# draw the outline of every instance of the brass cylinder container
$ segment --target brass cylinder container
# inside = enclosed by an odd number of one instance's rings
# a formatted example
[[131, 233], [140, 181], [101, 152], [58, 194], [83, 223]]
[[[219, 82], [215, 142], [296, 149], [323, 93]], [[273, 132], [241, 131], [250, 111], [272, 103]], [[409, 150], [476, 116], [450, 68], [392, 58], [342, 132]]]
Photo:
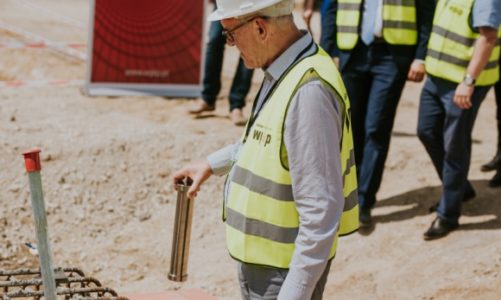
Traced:
[[181, 182], [176, 185], [177, 195], [177, 199], [173, 233], [170, 268], [168, 276], [169, 280], [179, 282], [186, 281], [188, 276], [187, 272], [188, 264], [189, 248], [191, 232], [191, 227], [194, 201], [187, 196], [187, 192], [192, 182], [185, 183]]

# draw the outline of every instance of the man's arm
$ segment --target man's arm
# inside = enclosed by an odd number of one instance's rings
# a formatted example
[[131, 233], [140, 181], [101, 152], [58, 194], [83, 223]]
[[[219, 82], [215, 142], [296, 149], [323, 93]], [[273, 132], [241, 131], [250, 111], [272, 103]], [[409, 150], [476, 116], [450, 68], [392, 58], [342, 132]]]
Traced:
[[424, 60], [426, 56], [428, 41], [431, 33], [433, 22], [434, 13], [436, 5], [436, 0], [416, 0], [416, 15], [418, 34], [418, 38], [417, 45], [414, 58], [417, 59]]
[[193, 183], [188, 191], [188, 196], [191, 198], [195, 198], [200, 189], [200, 186], [213, 174], [220, 176], [227, 174], [230, 170], [235, 160], [235, 157], [240, 144], [236, 143], [225, 147], [209, 155], [206, 160], [190, 164], [176, 171], [172, 176], [172, 182], [175, 187], [177, 182], [188, 177], [192, 179]]
[[211, 154], [206, 158], [213, 171], [215, 175], [222, 176], [228, 174], [231, 168], [236, 160], [236, 156], [239, 148], [241, 144], [240, 143], [236, 143], [227, 146]]
[[[491, 53], [497, 42], [497, 31], [501, 22], [501, 0], [487, 0], [483, 1], [476, 1], [473, 3], [472, 16], [472, 22], [471, 26], [479, 30], [480, 36], [475, 42], [474, 47], [474, 52], [471, 60], [467, 68], [467, 74], [476, 79], [485, 67], [488, 62]], [[463, 109], [468, 109], [472, 106], [470, 98], [474, 90], [474, 85], [468, 86], [463, 83], [461, 83], [457, 86], [454, 98], [454, 103], [459, 107]]]
[[[489, 60], [492, 50], [496, 46], [497, 40], [497, 30], [490, 27], [479, 27], [480, 37], [475, 42], [473, 56], [467, 68], [466, 74], [469, 74], [472, 78], [476, 79], [485, 67]], [[454, 103], [462, 109], [469, 109], [472, 105], [470, 98], [474, 90], [474, 85], [466, 85], [463, 81], [457, 85], [454, 97]]]
[[340, 67], [339, 66], [339, 53], [340, 51], [337, 42], [337, 15], [338, 1], [336, 0], [332, 0], [332, 4], [331, 2], [333, 12], [330, 16], [333, 18], [333, 22], [335, 29], [333, 32], [334, 32], [334, 38], [333, 36], [334, 42], [334, 47], [335, 47], [333, 51], [334, 51], [333, 56], [334, 54], [334, 61], [336, 62], [336, 66]]
[[301, 88], [292, 100], [285, 122], [284, 142], [287, 149], [293, 192], [300, 220], [299, 232], [295, 242], [295, 249], [290, 266], [289, 272], [281, 289], [278, 300], [310, 299], [313, 291], [326, 266], [338, 227], [344, 205], [343, 188], [340, 161], [341, 120], [337, 102], [318, 80], [307, 84]]
[[418, 39], [415, 54], [414, 60], [412, 63], [408, 73], [408, 80], [412, 81], [419, 82], [423, 79], [425, 74], [424, 61], [426, 54], [427, 46], [429, 38], [431, 33], [434, 13], [436, 2], [435, 0], [418, 0], [415, 2], [416, 8], [416, 14], [418, 34]]
[[311, 32], [311, 26], [310, 28], [311, 19], [313, 14], [314, 6], [314, 0], [305, 0], [304, 7], [303, 15], [303, 19], [307, 27], [307, 30]]
[[[333, 51], [332, 55], [333, 60], [338, 68], [339, 68], [339, 53], [340, 51], [337, 42], [337, 13], [338, 1], [336, 0], [329, 0], [332, 2], [328, 4], [330, 5], [325, 13], [325, 17], [328, 18], [332, 18], [332, 23], [334, 27], [332, 39], [333, 39]], [[330, 1], [328, 0], [323, 0], [326, 1]]]

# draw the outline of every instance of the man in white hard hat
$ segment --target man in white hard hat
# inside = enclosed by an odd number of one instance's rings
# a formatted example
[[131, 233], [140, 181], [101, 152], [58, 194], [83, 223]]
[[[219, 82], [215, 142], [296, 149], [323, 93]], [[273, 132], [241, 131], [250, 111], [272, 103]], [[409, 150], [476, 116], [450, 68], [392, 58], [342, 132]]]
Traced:
[[226, 223], [227, 248], [231, 256], [238, 261], [239, 280], [243, 299], [321, 299], [332, 259], [335, 255], [338, 237], [358, 230], [358, 205], [356, 175], [348, 100], [340, 75], [329, 55], [314, 43], [310, 34], [297, 28], [292, 17], [294, 0], [217, 0], [217, 10], [208, 17], [214, 21], [220, 20], [228, 44], [236, 46], [248, 68], [261, 68], [264, 72], [264, 80], [254, 103], [252, 112], [241, 140], [209, 155], [206, 160], [186, 166], [172, 175], [174, 183], [189, 176], [194, 182], [187, 194], [194, 198], [200, 190], [200, 185], [212, 175], [228, 175], [224, 190], [223, 218]]

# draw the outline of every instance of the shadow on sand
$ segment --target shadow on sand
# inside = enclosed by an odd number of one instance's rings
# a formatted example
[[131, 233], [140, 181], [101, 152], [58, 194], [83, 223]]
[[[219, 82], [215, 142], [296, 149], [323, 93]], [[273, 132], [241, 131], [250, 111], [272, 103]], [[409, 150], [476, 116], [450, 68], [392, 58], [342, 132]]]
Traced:
[[[408, 138], [406, 137], [415, 138], [417, 137], [417, 135], [416, 133], [412, 133], [401, 131], [396, 130], [392, 132], [392, 136], [395, 137], [401, 137]], [[474, 144], [482, 144], [482, 141], [477, 139], [474, 139], [473, 137], [472, 142]]]
[[[400, 221], [412, 218], [418, 216], [430, 215], [429, 208], [437, 202], [441, 194], [441, 186], [426, 187], [407, 192], [402, 194], [378, 201], [375, 207], [396, 206], [404, 206], [409, 208], [386, 214], [373, 216], [374, 227], [379, 223], [383, 223]], [[477, 217], [484, 216], [495, 216], [487, 221], [479, 222], [469, 222], [460, 226], [458, 230], [476, 230], [480, 229], [491, 230], [501, 229], [501, 188], [489, 188], [486, 180], [471, 181], [476, 191], [477, 195], [474, 199], [463, 203], [462, 212], [463, 216]], [[365, 234], [369, 234], [376, 228], [370, 228], [366, 230]]]
[[195, 115], [192, 117], [195, 119], [207, 119], [211, 118], [222, 119], [226, 119], [230, 118], [226, 115], [221, 115], [214, 113], [201, 113], [203, 114]]

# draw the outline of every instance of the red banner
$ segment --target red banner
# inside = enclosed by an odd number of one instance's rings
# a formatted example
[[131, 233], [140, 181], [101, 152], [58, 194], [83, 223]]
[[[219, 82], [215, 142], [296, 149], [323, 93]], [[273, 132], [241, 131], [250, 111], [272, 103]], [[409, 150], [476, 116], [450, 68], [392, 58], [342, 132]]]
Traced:
[[92, 45], [89, 80], [89, 84], [104, 83], [115, 84], [128, 84], [141, 85], [140, 91], [148, 88], [148, 84], [155, 84], [155, 92], [162, 90], [158, 85], [180, 85], [184, 87], [191, 86], [200, 91], [202, 59], [205, 0], [94, 0], [91, 41]]

